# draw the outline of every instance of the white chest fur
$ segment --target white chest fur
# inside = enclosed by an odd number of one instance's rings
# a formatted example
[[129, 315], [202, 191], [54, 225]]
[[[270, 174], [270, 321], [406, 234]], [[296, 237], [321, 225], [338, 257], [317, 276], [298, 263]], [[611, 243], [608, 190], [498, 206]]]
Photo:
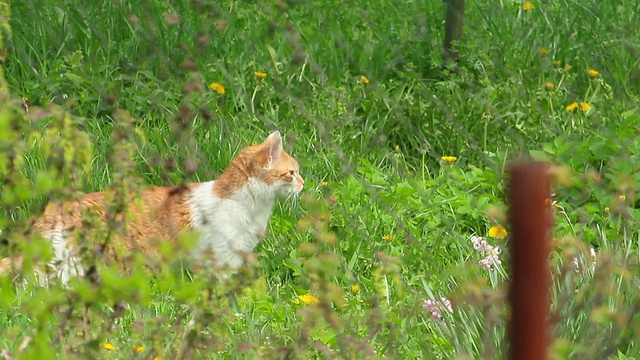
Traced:
[[208, 257], [214, 256], [216, 265], [225, 266], [236, 268], [242, 265], [245, 254], [251, 252], [257, 245], [260, 239], [265, 234], [268, 221], [275, 202], [275, 193], [268, 187], [256, 181], [250, 180], [230, 198], [219, 198], [215, 196], [213, 189], [214, 181], [203, 183], [193, 190], [192, 197], [190, 201], [190, 209], [195, 231], [199, 233], [199, 240], [191, 255], [195, 257], [206, 261]]

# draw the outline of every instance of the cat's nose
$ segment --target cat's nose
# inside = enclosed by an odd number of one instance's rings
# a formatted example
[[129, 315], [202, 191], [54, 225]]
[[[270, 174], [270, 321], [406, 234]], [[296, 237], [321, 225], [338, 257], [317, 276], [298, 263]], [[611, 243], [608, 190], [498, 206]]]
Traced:
[[298, 175], [299, 179], [301, 185], [304, 185], [304, 180], [302, 176]]

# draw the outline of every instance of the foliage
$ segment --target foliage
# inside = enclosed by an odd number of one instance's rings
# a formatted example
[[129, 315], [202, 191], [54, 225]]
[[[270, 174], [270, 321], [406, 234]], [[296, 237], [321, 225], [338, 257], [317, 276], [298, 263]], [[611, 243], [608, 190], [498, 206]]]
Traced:
[[[548, 200], [555, 213], [552, 257], [552, 357], [559, 359], [588, 358], [629, 359], [638, 357], [639, 214], [637, 209], [640, 117], [639, 67], [640, 3], [629, 0], [616, 1], [468, 2], [459, 66], [444, 67], [440, 50], [444, 9], [439, 1], [406, 2], [370, 1], [337, 5], [319, 1], [295, 2], [188, 1], [102, 2], [31, 0], [11, 3], [11, 33], [3, 22], [4, 72], [10, 91], [0, 93], [0, 226], [5, 243], [1, 255], [25, 254], [26, 264], [20, 275], [0, 277], [0, 352], [10, 358], [195, 358], [504, 358], [508, 312], [505, 295], [509, 278], [508, 238], [488, 238], [508, 223], [504, 194], [506, 165], [511, 159], [530, 156], [554, 164], [556, 198]], [[214, 179], [239, 149], [277, 128], [286, 134], [286, 146], [300, 160], [307, 187], [300, 202], [281, 204], [270, 222], [270, 235], [258, 247], [259, 258], [224, 285], [212, 275], [183, 269], [181, 256], [165, 253], [166, 265], [152, 274], [138, 266], [129, 276], [88, 252], [85, 261], [96, 264], [96, 273], [75, 280], [67, 290], [54, 283], [46, 289], [33, 285], [33, 266], [51, 256], [29, 224], [47, 201], [72, 198], [91, 191], [114, 189], [113, 211], [127, 209], [124, 196], [147, 184], [165, 185]], [[502, 263], [488, 269], [479, 262], [498, 247]], [[471, 236], [484, 237], [493, 248], [475, 251]], [[117, 223], [84, 235], [103, 240]]]

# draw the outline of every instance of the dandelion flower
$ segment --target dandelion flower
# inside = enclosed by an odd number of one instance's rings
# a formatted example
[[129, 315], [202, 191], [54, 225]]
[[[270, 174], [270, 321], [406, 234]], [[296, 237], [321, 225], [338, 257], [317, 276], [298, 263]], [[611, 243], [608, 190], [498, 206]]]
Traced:
[[135, 352], [143, 352], [145, 348], [142, 346], [133, 346], [132, 350]]
[[619, 195], [619, 200], [623, 202], [626, 201], [626, 196], [624, 195]]
[[540, 55], [544, 56], [548, 54], [549, 52], [549, 50], [545, 48], [541, 48], [539, 54], [540, 52]]
[[370, 81], [369, 80], [365, 75], [362, 75], [360, 79], [360, 82], [365, 85], [369, 84]]
[[394, 236], [390, 234], [387, 234], [383, 236], [382, 237], [383, 240], [387, 240], [388, 241], [393, 239], [394, 237]]
[[106, 342], [102, 344], [103, 348], [104, 348], [111, 351], [114, 350], [116, 350], [116, 348], [112, 343]]
[[450, 164], [456, 161], [457, 159], [457, 157], [453, 156], [442, 156], [441, 159], [442, 160], [447, 163]]
[[490, 228], [488, 232], [488, 236], [494, 238], [501, 239], [505, 238], [508, 234], [507, 230], [502, 226], [500, 225], [495, 225]]
[[351, 286], [351, 290], [355, 293], [359, 293], [360, 291], [360, 289], [359, 285], [355, 284]]
[[561, 63], [561, 61], [559, 60], [554, 60], [553, 63], [554, 66], [559, 67], [560, 67]]
[[604, 210], [605, 213], [609, 213], [610, 212], [610, 208], [609, 207], [605, 207]]
[[589, 69], [587, 72], [589, 76], [589, 77], [594, 78], [595, 78], [599, 75], [599, 71], [593, 69]]
[[209, 85], [210, 88], [218, 93], [222, 95], [225, 94], [225, 90], [224, 86], [221, 83], [215, 82]]
[[585, 102], [580, 102], [580, 107], [582, 111], [589, 111], [592, 107], [591, 105]]
[[319, 301], [318, 297], [315, 296], [310, 294], [299, 295], [294, 301], [295, 304], [299, 304], [303, 303], [308, 305], [309, 304], [317, 303]]
[[267, 74], [263, 72], [256, 71], [255, 73], [254, 71], [255, 76], [259, 79], [263, 79], [267, 77]]
[[526, 1], [522, 4], [522, 8], [525, 12], [526, 11], [533, 9], [534, 6], [533, 5], [530, 1]]
[[328, 186], [328, 182], [326, 181], [322, 181], [324, 182], [321, 182], [320, 186], [322, 187], [326, 187]]
[[572, 103], [566, 107], [566, 110], [572, 112], [570, 111], [575, 111], [578, 107], [578, 103], [576, 102], [574, 102]]
[[554, 90], [555, 85], [551, 82], [546, 82], [544, 86], [547, 91], [551, 91]]

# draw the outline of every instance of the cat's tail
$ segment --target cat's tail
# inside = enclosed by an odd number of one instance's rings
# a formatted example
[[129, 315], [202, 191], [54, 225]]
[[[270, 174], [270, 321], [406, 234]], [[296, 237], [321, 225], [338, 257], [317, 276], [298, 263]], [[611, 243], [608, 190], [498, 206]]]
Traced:
[[0, 260], [0, 276], [5, 276], [11, 274], [16, 274], [22, 270], [23, 263], [23, 259], [22, 255], [11, 258], [7, 257]]

